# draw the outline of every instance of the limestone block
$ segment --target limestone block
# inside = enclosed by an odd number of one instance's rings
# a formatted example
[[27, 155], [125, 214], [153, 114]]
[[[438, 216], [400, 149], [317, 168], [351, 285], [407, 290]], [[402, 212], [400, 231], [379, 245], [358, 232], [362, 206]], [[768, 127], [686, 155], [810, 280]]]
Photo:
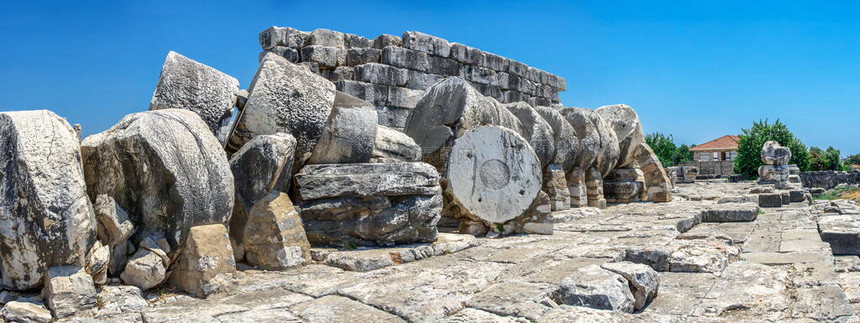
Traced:
[[234, 200], [234, 179], [227, 159], [222, 147], [211, 133], [206, 131], [206, 124], [194, 113], [186, 110], [168, 109], [131, 114], [107, 131], [85, 138], [81, 148], [88, 194], [92, 200], [103, 194], [112, 197], [121, 208], [127, 212], [137, 231], [160, 232], [169, 242], [172, 249], [179, 249], [190, 227], [204, 223], [226, 223], [231, 216]]
[[258, 57], [258, 61], [260, 61], [265, 57], [266, 53], [271, 52], [278, 55], [283, 57], [291, 62], [296, 63], [300, 62], [300, 55], [298, 50], [294, 48], [283, 46], [278, 46], [268, 49], [260, 53]]
[[313, 45], [301, 48], [301, 58], [303, 62], [317, 62], [321, 68], [334, 68], [338, 62], [338, 48], [329, 46]]
[[500, 88], [496, 86], [489, 85], [477, 83], [471, 84], [483, 95], [500, 101], [504, 99], [502, 92]]
[[[0, 158], [0, 213], [3, 217], [0, 226], [0, 261], [2, 265], [2, 284], [5, 289], [20, 290], [36, 288], [41, 285], [43, 275], [49, 267], [65, 265], [83, 265], [96, 237], [96, 218], [90, 202], [86, 195], [85, 177], [81, 165], [80, 144], [76, 133], [66, 120], [47, 110], [34, 111], [0, 112], [0, 151], [4, 152]], [[208, 136], [212, 135], [204, 129]]]
[[323, 130], [334, 101], [335, 93], [334, 85], [326, 79], [282, 58], [270, 55], [261, 64], [255, 76], [250, 89], [250, 95], [244, 111], [238, 120], [231, 139], [229, 150], [234, 151], [256, 135], [269, 135], [281, 132], [290, 133], [297, 140], [295, 168], [302, 165], [309, 156]]
[[40, 303], [25, 301], [12, 301], [5, 304], [0, 312], [0, 316], [7, 322], [31, 322], [46, 323], [51, 322], [52, 318], [51, 312]]
[[432, 54], [437, 56], [448, 57], [450, 53], [450, 46], [447, 40], [441, 38], [415, 31], [407, 31], [402, 34], [403, 47]]
[[43, 297], [45, 298], [48, 308], [51, 309], [56, 318], [62, 318], [70, 316], [80, 310], [84, 310], [94, 308], [97, 300], [95, 287], [91, 276], [82, 267], [76, 266], [56, 266], [50, 268], [47, 272], [45, 286], [43, 290]]
[[93, 247], [89, 253], [88, 259], [85, 267], [86, 271], [92, 278], [95, 285], [103, 285], [106, 283], [108, 267], [110, 262], [110, 247], [102, 244], [97, 240]]
[[376, 37], [373, 41], [372, 48], [383, 50], [382, 49], [389, 46], [398, 47], [402, 47], [402, 43], [403, 43], [401, 38], [397, 36], [387, 34], [383, 34]]
[[650, 267], [646, 265], [629, 262], [618, 262], [614, 263], [606, 263], [601, 265], [601, 268], [620, 275], [625, 278], [628, 282], [635, 300], [634, 306], [634, 310], [641, 310], [657, 296], [660, 283], [660, 278], [657, 272]]
[[343, 80], [335, 83], [337, 91], [340, 91], [368, 102], [376, 106], [385, 106], [388, 99], [389, 87], [384, 85], [347, 80]]
[[423, 95], [425, 91], [399, 87], [389, 87], [385, 105], [389, 107], [404, 108], [411, 109], [415, 107]]
[[276, 46], [283, 46], [295, 48], [299, 48], [304, 46], [309, 36], [309, 33], [301, 31], [288, 27], [281, 27], [273, 26], [260, 33], [259, 40], [261, 47], [265, 50], [270, 49]]
[[489, 68], [496, 71], [506, 71], [509, 64], [510, 60], [502, 56], [487, 52], [484, 52], [481, 61], [477, 63], [479, 65], [483, 67]]
[[429, 64], [427, 54], [422, 52], [400, 47], [393, 47], [389, 46], [382, 49], [381, 64], [391, 65], [397, 67], [426, 72], [429, 72]]
[[324, 29], [315, 29], [309, 33], [305, 46], [314, 46], [312, 45], [326, 46], [338, 48], [346, 48], [345, 35], [340, 32]]
[[448, 189], [455, 202], [468, 212], [469, 217], [491, 223], [503, 223], [518, 217], [528, 209], [540, 190], [542, 173], [539, 160], [524, 138], [510, 129], [496, 126], [485, 126], [469, 131], [455, 141], [448, 163], [446, 177], [448, 181]]
[[778, 142], [774, 141], [767, 141], [763, 146], [761, 152], [761, 158], [763, 162], [767, 165], [787, 165], [791, 159], [792, 155], [790, 150], [786, 147], [782, 147]]
[[451, 47], [449, 57], [461, 63], [466, 64], [476, 65], [482, 62], [484, 58], [485, 53], [479, 50], [462, 44], [456, 43], [450, 43]]
[[165, 278], [168, 264], [165, 264], [164, 260], [157, 253], [145, 248], [139, 248], [135, 253], [128, 261], [120, 277], [125, 284], [136, 286], [142, 290], [146, 290], [156, 286], [162, 282]]
[[526, 64], [516, 61], [511, 61], [508, 66], [506, 72], [513, 75], [520, 76], [524, 76], [528, 69], [528, 67]]
[[421, 72], [419, 71], [407, 70], [407, 76], [408, 80], [405, 86], [410, 89], [425, 90], [435, 84], [443, 80], [444, 78], [443, 76]]
[[408, 80], [407, 70], [387, 65], [376, 63], [369, 63], [355, 66], [355, 80], [363, 82], [393, 86], [404, 86]]
[[630, 167], [636, 160], [635, 155], [639, 145], [645, 142], [645, 137], [642, 128], [641, 122], [637, 114], [631, 107], [622, 104], [618, 105], [603, 106], [594, 111], [602, 117], [615, 133], [619, 143], [620, 155], [616, 168]]
[[381, 49], [369, 48], [350, 48], [346, 53], [346, 65], [351, 66], [355, 66], [368, 63], [377, 63], [380, 61], [381, 53]]
[[354, 80], [354, 68], [347, 66], [339, 66], [332, 70], [327, 79], [332, 82], [336, 82], [344, 80]]
[[98, 297], [103, 306], [99, 312], [116, 313], [130, 312], [136, 314], [142, 309], [148, 307], [149, 303], [145, 299], [141, 290], [134, 286], [113, 286], [107, 285], [101, 287]]
[[782, 207], [782, 197], [780, 193], [771, 193], [769, 194], [759, 194], [759, 207]]
[[106, 194], [101, 194], [96, 197], [94, 205], [94, 210], [98, 221], [97, 232], [99, 239], [111, 245], [116, 245], [128, 239], [135, 231], [134, 223], [130, 220], [127, 212], [119, 206], [111, 196]]
[[353, 34], [344, 34], [344, 38], [345, 46], [350, 49], [356, 49], [371, 48], [373, 41], [365, 37], [360, 36]]
[[415, 162], [420, 161], [422, 156], [421, 149], [412, 138], [403, 133], [384, 126], [378, 126], [371, 158], [370, 162], [378, 163], [387, 162]]
[[500, 125], [520, 133], [522, 127], [520, 121], [493, 99], [483, 96], [461, 77], [447, 79], [434, 85], [426, 91], [416, 105], [414, 110], [407, 120], [404, 132], [415, 140], [424, 152], [425, 160], [438, 167], [442, 167], [445, 163], [449, 149], [453, 144], [455, 139], [460, 136], [466, 131], [484, 125]]
[[381, 126], [386, 126], [399, 131], [403, 131], [407, 120], [413, 110], [411, 108], [383, 107], [378, 106], [376, 107], [378, 118], [378, 124]]
[[305, 166], [294, 178], [299, 196], [303, 200], [309, 200], [347, 196], [392, 196], [415, 195], [434, 195], [439, 193], [438, 181], [439, 175], [433, 167], [424, 163], [389, 163], [385, 164], [348, 164], [332, 165], [322, 164]]
[[472, 65], [467, 65], [465, 70], [466, 72], [465, 77], [469, 80], [476, 83], [490, 85], [496, 83], [498, 83], [497, 78], [497, 72], [493, 70], [486, 68], [478, 66]]
[[557, 303], [620, 312], [633, 313], [636, 301], [633, 294], [628, 286], [628, 282], [623, 276], [611, 271], [603, 269], [598, 265], [592, 265], [576, 270], [562, 280], [557, 298]]
[[189, 231], [187, 243], [178, 258], [170, 278], [171, 284], [197, 297], [205, 297], [211, 294], [222, 290], [236, 272], [236, 265], [230, 241], [225, 226], [221, 224], [194, 226]]
[[242, 258], [242, 245], [245, 227], [251, 210], [258, 201], [274, 191], [288, 192], [292, 180], [291, 174], [296, 142], [292, 135], [281, 133], [275, 135], [265, 135], [257, 136], [246, 144], [230, 158], [231, 171], [234, 175], [235, 203], [230, 221], [230, 235], [238, 260]]
[[186, 109], [197, 113], [208, 126], [211, 132], [223, 140], [229, 130], [227, 126], [230, 120], [239, 89], [238, 80], [215, 69], [185, 57], [171, 50], [166, 57], [150, 103], [149, 110], [172, 109]]
[[579, 208], [588, 206], [587, 191], [585, 184], [585, 173], [581, 168], [575, 167], [566, 173], [566, 181], [568, 184], [568, 188], [571, 201], [571, 207]]
[[280, 270], [300, 265], [310, 260], [310, 246], [300, 217], [286, 193], [273, 192], [256, 203], [251, 211], [244, 232], [243, 248], [248, 264], [267, 270]]
[[574, 128], [563, 115], [554, 109], [543, 106], [536, 106], [535, 109], [542, 118], [549, 124], [553, 131], [555, 152], [553, 159], [553, 163], [561, 165], [563, 170], [567, 172], [577, 165], [576, 161], [578, 157], [580, 148], [580, 141]]
[[560, 165], [556, 164], [549, 164], [544, 168], [543, 177], [543, 191], [547, 193], [552, 203], [551, 204], [552, 211], [558, 211], [570, 209], [571, 205], [571, 201], [570, 190], [566, 179], [566, 175]]
[[552, 128], [549, 124], [537, 111], [527, 104], [523, 102], [516, 102], [502, 105], [509, 111], [522, 123], [522, 132], [520, 133], [529, 143], [534, 150], [541, 162], [542, 167], [547, 165], [554, 160], [555, 149], [555, 135]]
[[377, 123], [377, 114], [375, 108], [367, 102], [341, 92], [337, 92], [333, 110], [329, 116], [326, 125], [313, 153], [306, 163], [311, 164], [365, 163], [370, 160], [376, 135]]
[[427, 56], [428, 66], [426, 70], [421, 70], [433, 74], [445, 76], [461, 76], [461, 65], [457, 61], [450, 59], [441, 57], [433, 56]]
[[755, 205], [741, 204], [719, 204], [710, 209], [702, 211], [701, 216], [703, 222], [751, 222], [756, 220], [759, 209]]

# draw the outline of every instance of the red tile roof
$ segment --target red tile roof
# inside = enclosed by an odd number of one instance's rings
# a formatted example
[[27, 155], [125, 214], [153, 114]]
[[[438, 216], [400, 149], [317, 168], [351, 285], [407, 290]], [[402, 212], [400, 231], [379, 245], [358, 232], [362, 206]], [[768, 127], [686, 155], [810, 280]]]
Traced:
[[727, 135], [716, 139], [696, 146], [690, 149], [692, 151], [724, 151], [737, 150], [738, 146], [739, 136], [735, 135]]

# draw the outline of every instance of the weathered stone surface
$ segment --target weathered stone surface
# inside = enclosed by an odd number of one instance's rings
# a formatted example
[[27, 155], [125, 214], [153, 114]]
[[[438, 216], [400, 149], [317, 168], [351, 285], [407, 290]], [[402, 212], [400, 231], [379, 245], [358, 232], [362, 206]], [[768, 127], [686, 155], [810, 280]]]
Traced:
[[[293, 48], [282, 46], [277, 46], [270, 49], [264, 51], [258, 54], [258, 61], [262, 61], [266, 54], [270, 52], [285, 58], [289, 61], [295, 63], [300, 63], [300, 55], [299, 51]], [[245, 93], [244, 99], [247, 99], [247, 93]], [[237, 108], [239, 102], [237, 98]], [[240, 98], [242, 97], [240, 94]]]
[[99, 311], [99, 316], [104, 315], [114, 315], [122, 313], [136, 313], [150, 304], [144, 299], [142, 291], [138, 287], [132, 286], [119, 286], [103, 286], [98, 293], [98, 297], [102, 307]]
[[307, 164], [324, 164], [363, 163], [368, 162], [371, 157], [376, 137], [377, 125], [377, 113], [374, 107], [367, 102], [341, 92], [337, 92], [334, 107], [327, 119], [325, 127]]
[[580, 141], [575, 130], [564, 116], [556, 110], [548, 107], [540, 106], [536, 106], [535, 109], [551, 127], [553, 131], [555, 152], [554, 153], [553, 163], [561, 165], [564, 172], [569, 172], [573, 167], [577, 165], [577, 160], [580, 149]]
[[522, 128], [521, 123], [508, 111], [500, 106], [498, 102], [479, 93], [462, 78], [449, 78], [428, 89], [418, 102], [413, 112], [407, 120], [404, 132], [415, 140], [418, 145], [422, 147], [425, 156], [424, 161], [441, 168], [445, 163], [449, 150], [454, 144], [454, 140], [462, 135], [465, 131], [473, 129], [483, 125], [496, 125], [505, 127], [520, 133]]
[[447, 168], [448, 189], [455, 202], [463, 208], [473, 220], [481, 220], [491, 223], [503, 223], [520, 216], [528, 209], [540, 190], [542, 173], [539, 160], [524, 138], [510, 129], [493, 126], [484, 126], [467, 132], [457, 140], [453, 147]]
[[573, 128], [579, 143], [579, 148], [574, 164], [582, 169], [587, 169], [592, 167], [595, 163], [601, 151], [601, 143], [600, 134], [597, 129], [590, 116], [594, 111], [582, 108], [566, 108], [559, 111]]
[[384, 126], [378, 126], [370, 162], [376, 163], [393, 162], [415, 162], [420, 161], [422, 156], [421, 149], [412, 138], [401, 132]]
[[618, 262], [616, 263], [606, 263], [600, 266], [604, 269], [620, 275], [625, 278], [628, 282], [635, 300], [634, 309], [638, 311], [642, 309], [657, 296], [660, 283], [660, 277], [652, 268], [646, 265], [627, 262]]
[[760, 207], [780, 207], [783, 205], [782, 201], [782, 197], [780, 193], [771, 193], [769, 194], [760, 194], [758, 197]]
[[761, 160], [767, 165], [788, 165], [789, 162], [792, 156], [791, 151], [786, 147], [782, 147], [778, 142], [774, 141], [767, 141], [763, 146], [761, 152]]
[[186, 109], [197, 113], [215, 135], [223, 142], [229, 130], [227, 126], [229, 122], [236, 102], [239, 89], [239, 84], [238, 80], [215, 69], [185, 57], [171, 50], [166, 58], [157, 84], [150, 103], [150, 110], [169, 109]]
[[249, 89], [250, 93], [246, 106], [239, 118], [230, 140], [228, 150], [235, 151], [256, 135], [268, 135], [284, 132], [292, 134], [297, 140], [294, 170], [300, 167], [310, 155], [323, 131], [335, 99], [335, 86], [328, 80], [282, 58], [269, 54], [261, 63]]
[[225, 226], [221, 224], [213, 224], [192, 227], [188, 235], [187, 243], [176, 261], [176, 264], [170, 277], [171, 284], [195, 296], [204, 297], [223, 290], [236, 271], [236, 265], [230, 241]]
[[251, 210], [258, 201], [273, 191], [288, 192], [291, 182], [291, 174], [296, 142], [292, 135], [280, 133], [276, 135], [263, 135], [255, 137], [234, 154], [230, 160], [231, 170], [234, 175], [235, 197], [235, 203], [230, 221], [230, 236], [238, 259], [242, 259], [242, 243], [247, 220]]
[[116, 245], [126, 240], [135, 232], [135, 228], [126, 211], [121, 208], [111, 196], [105, 194], [97, 195], [94, 205], [94, 209], [98, 223], [97, 232], [99, 239], [111, 245]]
[[334, 198], [346, 196], [397, 196], [420, 195], [434, 195], [439, 193], [438, 181], [439, 175], [433, 167], [427, 164], [419, 163], [358, 164], [330, 165], [323, 164], [305, 166], [295, 177], [299, 196], [303, 200], [311, 200], [325, 198]]
[[95, 285], [105, 285], [107, 278], [108, 269], [110, 262], [110, 258], [111, 252], [110, 247], [106, 245], [102, 245], [100, 241], [96, 241], [92, 249], [90, 250], [87, 262], [85, 267], [86, 271], [92, 278]]
[[376, 37], [373, 41], [372, 48], [378, 49], [382, 49], [389, 46], [400, 47], [402, 46], [402, 39], [397, 36], [387, 34], [383, 34]]
[[355, 301], [345, 297], [331, 295], [307, 302], [301, 303], [294, 307], [293, 311], [307, 322], [328, 322], [339, 321], [344, 322], [348, 321], [353, 322], [407, 322], [399, 317], [364, 304]]
[[408, 76], [408, 70], [388, 65], [376, 63], [369, 63], [355, 66], [355, 80], [358, 81], [376, 84], [395, 86], [405, 86], [409, 79]]
[[821, 240], [830, 244], [833, 254], [842, 255], [860, 255], [860, 215], [856, 214], [847, 214], [843, 215], [823, 215], [818, 218], [818, 228], [820, 232]]
[[81, 145], [88, 192], [92, 200], [103, 194], [111, 196], [133, 221], [138, 232], [161, 232], [175, 251], [182, 244], [189, 228], [195, 225], [213, 223], [225, 223], [229, 220], [234, 201], [234, 180], [226, 157], [220, 145], [214, 136], [205, 131], [206, 125], [195, 113], [186, 110], [168, 109], [131, 114], [107, 131], [86, 138]]
[[547, 193], [551, 201], [551, 205], [552, 211], [560, 211], [570, 209], [571, 205], [570, 189], [564, 172], [560, 164], [549, 164], [544, 168], [543, 175], [543, 191]]
[[526, 103], [522, 102], [517, 102], [503, 105], [522, 123], [522, 132], [520, 133], [528, 142], [537, 155], [543, 167], [554, 161], [555, 147], [555, 136], [551, 127], [539, 113]]
[[168, 265], [157, 253], [145, 248], [139, 248], [135, 253], [128, 261], [120, 277], [124, 283], [135, 286], [143, 290], [147, 290], [160, 284], [165, 278]]
[[720, 204], [708, 210], [702, 211], [702, 222], [751, 222], [755, 220], [759, 211], [757, 206], [746, 204]]
[[307, 39], [306, 46], [320, 45], [321, 46], [327, 46], [339, 48], [345, 48], [345, 35], [341, 32], [324, 29], [316, 29], [311, 31]]
[[391, 46], [383, 48], [380, 62], [383, 64], [403, 68], [425, 72], [429, 72], [430, 66], [427, 53], [400, 47], [394, 47]]
[[428, 53], [443, 57], [448, 57], [450, 53], [450, 47], [449, 42], [441, 38], [415, 31], [407, 31], [402, 34], [403, 47]]
[[623, 276], [608, 270], [603, 269], [598, 265], [593, 265], [576, 270], [562, 280], [556, 302], [562, 304], [581, 306], [597, 309], [633, 313], [635, 302], [634, 296], [628, 286], [628, 282]]
[[304, 263], [310, 259], [310, 247], [299, 215], [286, 193], [273, 192], [256, 203], [250, 213], [244, 231], [243, 250], [248, 263], [266, 270], [278, 270], [296, 266]]
[[270, 49], [276, 46], [282, 46], [295, 48], [299, 48], [304, 46], [309, 36], [309, 33], [297, 30], [293, 28], [272, 26], [259, 34], [259, 41], [263, 49]]
[[82, 267], [74, 266], [57, 266], [49, 268], [46, 277], [46, 282], [43, 291], [43, 296], [46, 300], [48, 308], [51, 309], [55, 317], [60, 318], [71, 316], [77, 311], [89, 309], [95, 307], [97, 299], [95, 289], [92, 278]]
[[614, 167], [621, 168], [631, 166], [636, 160], [636, 153], [639, 145], [645, 143], [645, 136], [642, 130], [641, 122], [635, 111], [629, 106], [622, 104], [618, 105], [611, 105], [598, 108], [594, 111], [601, 116], [612, 129], [615, 133], [619, 143], [620, 150], [618, 164]]
[[338, 48], [329, 46], [312, 45], [301, 48], [301, 58], [302, 62], [316, 62], [320, 68], [333, 68], [338, 65]]
[[13, 301], [6, 304], [0, 311], [0, 315], [6, 322], [39, 323], [49, 323], [52, 319], [51, 312], [43, 305], [39, 303], [20, 301]]
[[49, 267], [65, 265], [84, 265], [87, 253], [92, 246], [96, 235], [96, 221], [92, 206], [86, 194], [84, 175], [80, 162], [81, 157], [78, 138], [75, 132], [67, 122], [50, 111], [40, 111], [0, 112], [0, 149], [4, 152], [0, 160], [0, 215], [0, 229], [3, 233], [0, 237], [0, 261], [2, 265], [2, 284], [6, 289], [19, 290], [35, 288], [41, 285], [43, 275]]

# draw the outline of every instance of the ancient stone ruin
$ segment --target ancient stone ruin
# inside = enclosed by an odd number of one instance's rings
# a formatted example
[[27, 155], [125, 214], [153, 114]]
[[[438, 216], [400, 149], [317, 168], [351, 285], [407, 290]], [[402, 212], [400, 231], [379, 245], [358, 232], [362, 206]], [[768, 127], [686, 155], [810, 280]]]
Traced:
[[[842, 218], [817, 223], [826, 231], [819, 236], [813, 215], [820, 210], [846, 215], [858, 209], [850, 203], [811, 207], [811, 193], [793, 185], [800, 179], [789, 164], [790, 152], [774, 143], [765, 144], [761, 183], [693, 183], [695, 169], [667, 173], [644, 139], [643, 126], [634, 108], [621, 104], [590, 109], [562, 106], [557, 93], [567, 88], [563, 78], [506, 58], [418, 32], [368, 38], [322, 29], [306, 32], [274, 26], [260, 33], [260, 65], [246, 91], [234, 77], [174, 52], [167, 55], [148, 110], [130, 114], [108, 130], [80, 139], [80, 130], [50, 111], [0, 112], [0, 143], [6, 152], [0, 160], [0, 259], [2, 282], [0, 317], [7, 321], [341, 321], [345, 322], [530, 321], [664, 321], [678, 318], [713, 319], [742, 318], [840, 320], [854, 314], [841, 288], [813, 280], [833, 271], [832, 253], [857, 254], [855, 228]], [[761, 292], [753, 296], [741, 293], [748, 287]], [[779, 211], [758, 207], [793, 206]]]

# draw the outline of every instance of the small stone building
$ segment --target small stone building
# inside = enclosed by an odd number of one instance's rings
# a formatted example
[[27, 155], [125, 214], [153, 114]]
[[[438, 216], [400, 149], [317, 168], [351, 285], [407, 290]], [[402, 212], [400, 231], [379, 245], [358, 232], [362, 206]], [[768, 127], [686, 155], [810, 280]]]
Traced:
[[699, 176], [717, 176], [715, 175], [727, 176], [733, 174], [734, 160], [737, 157], [739, 136], [735, 135], [727, 135], [693, 147], [689, 150], [693, 153], [693, 161], [685, 163], [686, 166], [696, 166], [699, 170]]

